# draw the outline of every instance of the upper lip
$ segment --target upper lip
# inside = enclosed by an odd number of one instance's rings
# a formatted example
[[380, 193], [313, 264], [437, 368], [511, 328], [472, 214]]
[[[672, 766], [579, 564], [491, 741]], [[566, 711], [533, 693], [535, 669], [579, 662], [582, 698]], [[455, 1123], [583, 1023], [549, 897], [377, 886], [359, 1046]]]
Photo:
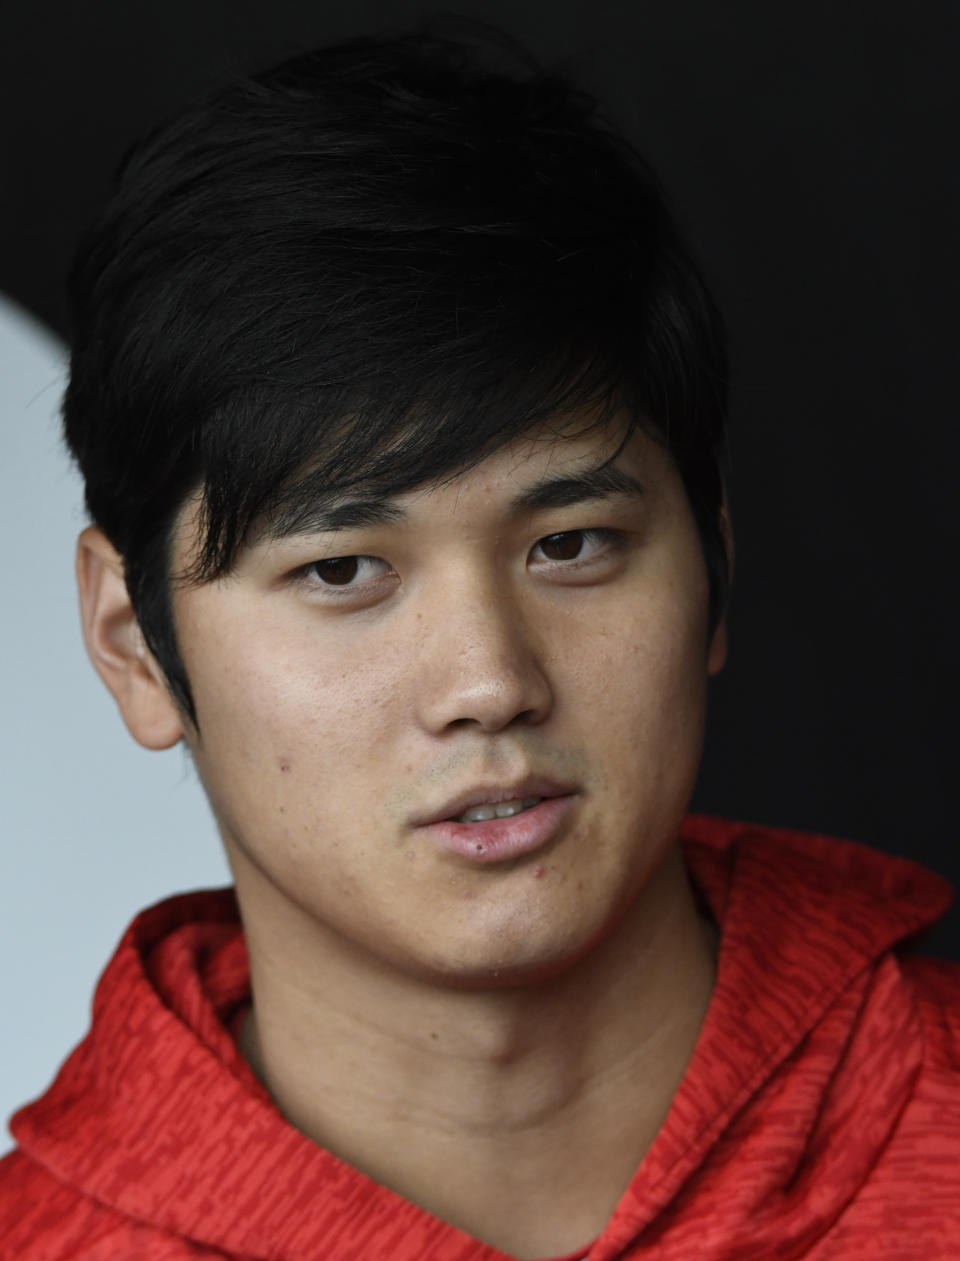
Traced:
[[555, 797], [569, 794], [575, 790], [574, 786], [545, 775], [531, 774], [521, 779], [496, 783], [490, 782], [472, 786], [449, 798], [436, 809], [414, 820], [414, 826], [423, 826], [454, 818], [473, 806], [490, 805], [532, 797]]

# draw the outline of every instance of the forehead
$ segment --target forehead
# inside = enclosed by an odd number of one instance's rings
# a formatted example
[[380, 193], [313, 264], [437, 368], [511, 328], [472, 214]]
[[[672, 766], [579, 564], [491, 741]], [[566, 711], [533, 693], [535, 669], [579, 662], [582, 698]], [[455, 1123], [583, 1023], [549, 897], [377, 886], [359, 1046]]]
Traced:
[[670, 458], [665, 451], [643, 434], [608, 428], [585, 432], [538, 431], [512, 440], [474, 463], [390, 495], [378, 494], [376, 490], [328, 491], [307, 481], [301, 495], [293, 494], [280, 509], [259, 521], [251, 543], [305, 533], [407, 522], [429, 517], [438, 509], [460, 514], [487, 511], [512, 516], [613, 495], [636, 495], [642, 492], [641, 476], [652, 482]]

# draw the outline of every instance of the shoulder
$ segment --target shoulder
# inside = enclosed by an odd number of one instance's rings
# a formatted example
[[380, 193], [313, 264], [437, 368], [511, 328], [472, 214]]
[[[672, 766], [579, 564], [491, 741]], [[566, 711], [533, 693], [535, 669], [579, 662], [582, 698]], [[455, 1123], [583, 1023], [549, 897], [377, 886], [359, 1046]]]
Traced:
[[194, 1247], [189, 1242], [128, 1219], [64, 1183], [18, 1149], [0, 1158], [0, 1261], [187, 1261], [214, 1256], [206, 1249]]
[[91, 1256], [97, 1256], [98, 1233], [107, 1223], [101, 1219], [107, 1214], [93, 1212], [93, 1204], [54, 1177], [17, 1149], [0, 1159], [0, 1257], [4, 1261], [15, 1258], [25, 1261], [65, 1261], [86, 1256], [84, 1248], [89, 1246]]

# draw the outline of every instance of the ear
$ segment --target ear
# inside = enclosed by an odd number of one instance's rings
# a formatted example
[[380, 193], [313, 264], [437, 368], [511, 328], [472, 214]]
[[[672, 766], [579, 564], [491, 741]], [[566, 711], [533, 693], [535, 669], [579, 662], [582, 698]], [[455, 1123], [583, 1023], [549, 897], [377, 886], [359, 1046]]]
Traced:
[[[712, 635], [708, 651], [707, 672], [711, 676], [720, 672], [726, 662], [728, 649], [728, 638], [726, 621], [723, 617]], [[734, 541], [725, 486], [719, 514], [719, 526], [726, 553], [729, 582], [732, 583], [735, 556]]]
[[83, 632], [88, 653], [97, 671], [116, 701], [125, 724], [136, 741], [148, 749], [165, 749], [177, 743], [184, 735], [183, 719], [167, 688], [162, 672], [145, 644], [127, 590], [122, 559], [100, 528], [88, 527], [79, 536], [77, 551], [77, 576]]

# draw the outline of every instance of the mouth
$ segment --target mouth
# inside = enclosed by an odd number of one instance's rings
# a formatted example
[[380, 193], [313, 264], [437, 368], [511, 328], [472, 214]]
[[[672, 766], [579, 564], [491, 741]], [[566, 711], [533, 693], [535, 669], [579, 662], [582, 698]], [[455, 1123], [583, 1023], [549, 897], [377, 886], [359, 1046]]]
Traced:
[[424, 835], [443, 850], [470, 864], [495, 865], [540, 852], [545, 846], [568, 832], [576, 815], [579, 791], [571, 786], [540, 777], [530, 777], [507, 786], [475, 788], [449, 801], [435, 813], [419, 821]]
[[565, 797], [578, 791], [574, 785], [540, 775], [532, 774], [522, 778], [499, 784], [488, 783], [476, 785], [450, 797], [436, 809], [414, 820], [414, 826], [424, 826], [439, 823], [475, 824], [522, 814], [553, 798]]

